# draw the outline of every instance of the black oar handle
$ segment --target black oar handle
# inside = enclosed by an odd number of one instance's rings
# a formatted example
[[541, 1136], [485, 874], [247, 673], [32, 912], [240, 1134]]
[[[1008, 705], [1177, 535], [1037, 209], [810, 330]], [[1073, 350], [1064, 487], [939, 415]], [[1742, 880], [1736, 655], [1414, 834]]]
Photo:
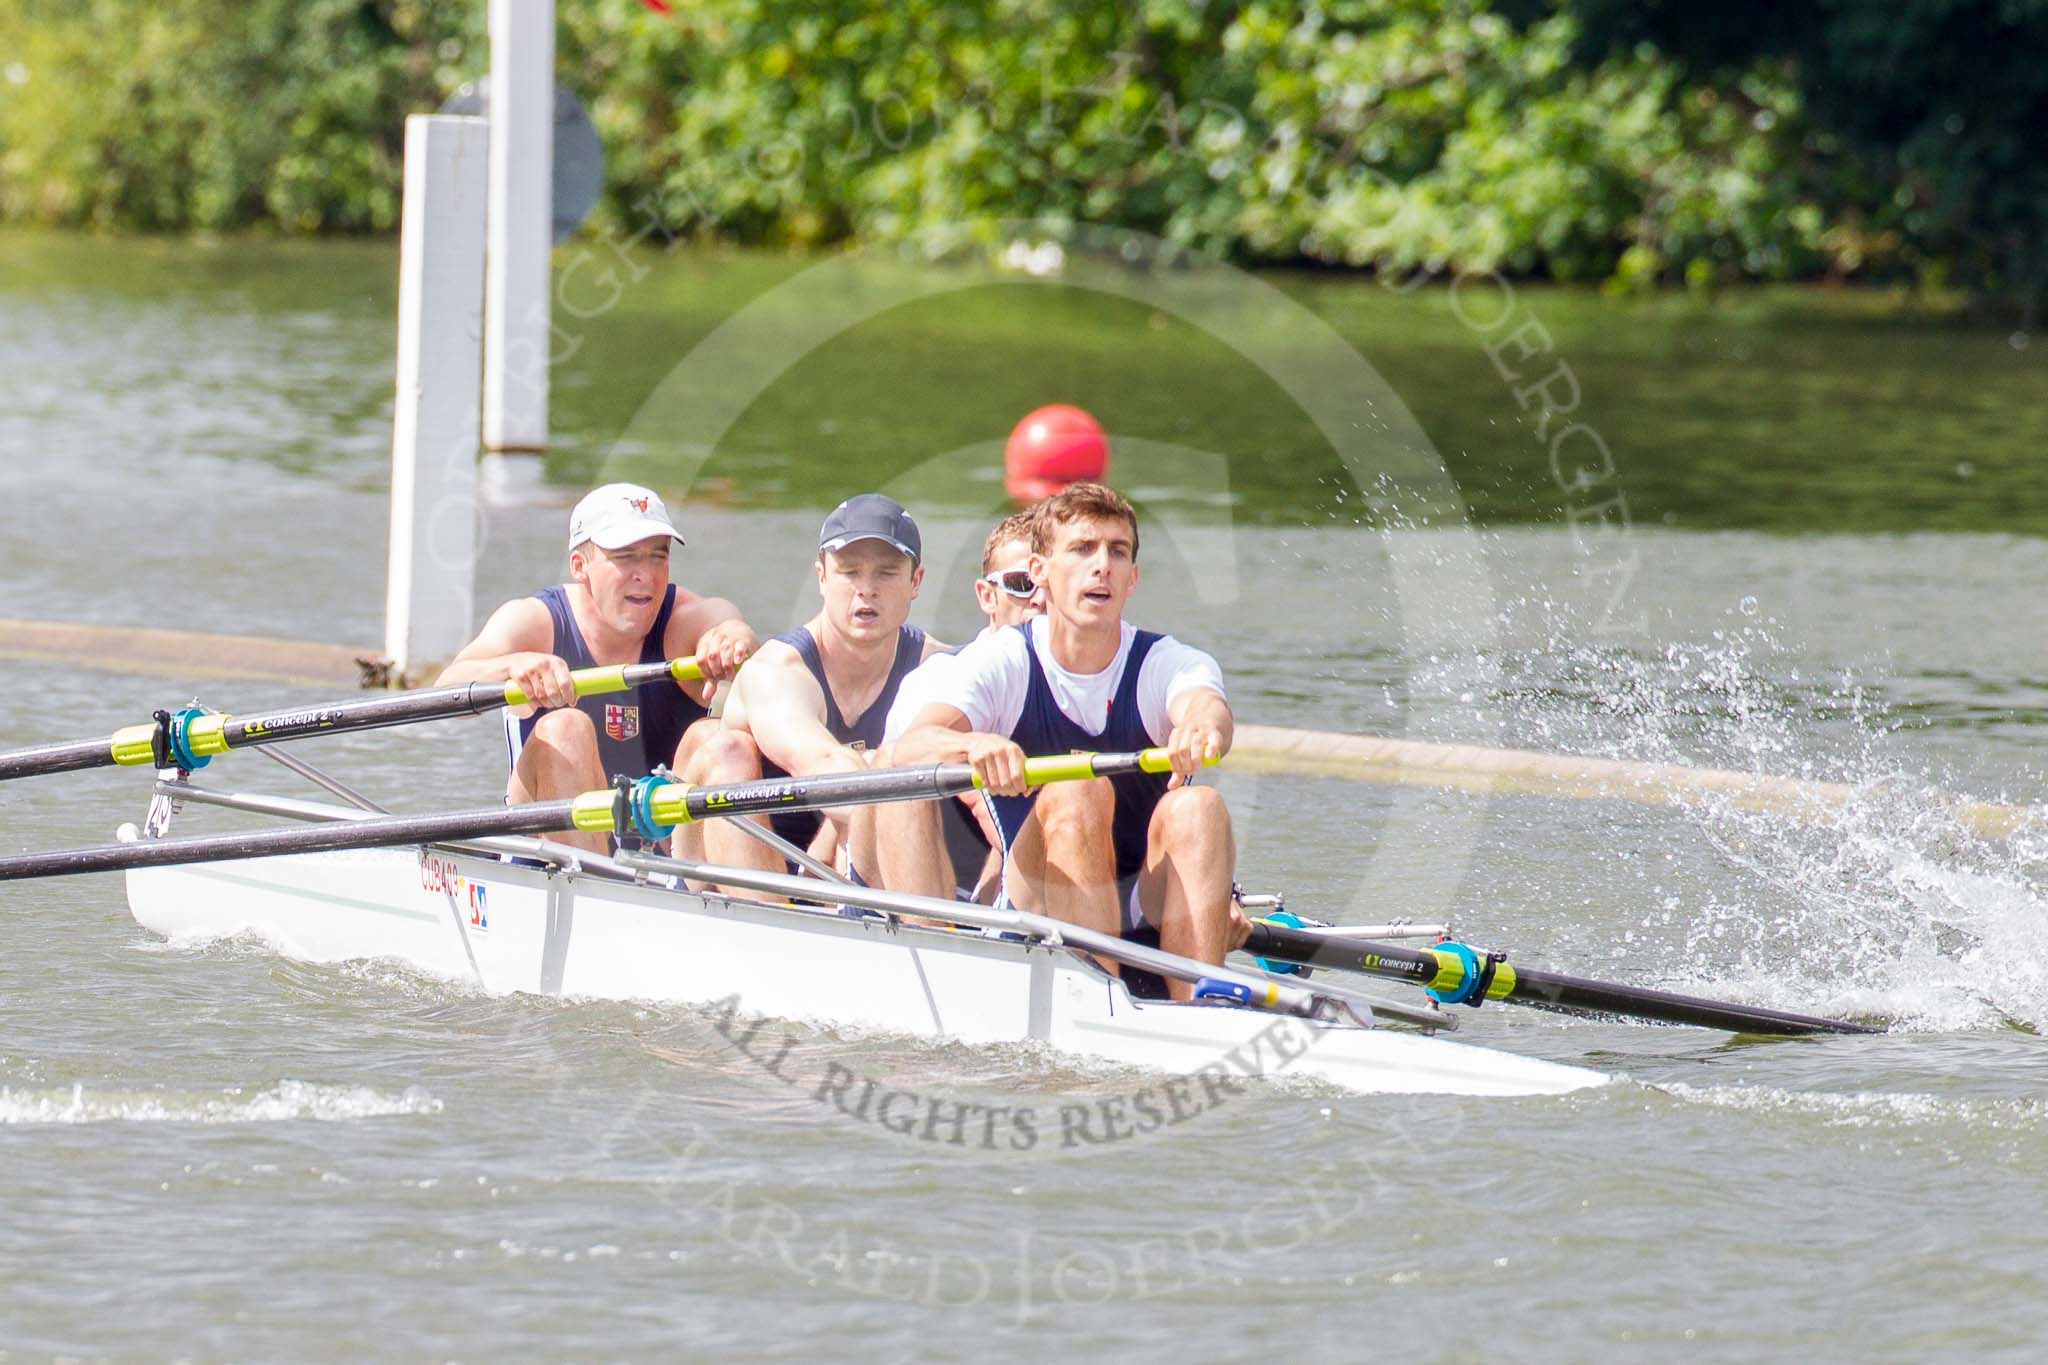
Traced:
[[[1512, 987], [1500, 998], [1522, 1005], [1621, 1015], [1754, 1034], [1793, 1036], [1820, 1033], [1865, 1034], [1885, 1031], [1873, 1026], [1515, 967]], [[1436, 953], [1396, 945], [1315, 933], [1264, 922], [1255, 922], [1244, 950], [1257, 956], [1353, 971], [1428, 986], [1435, 983], [1445, 964]]]

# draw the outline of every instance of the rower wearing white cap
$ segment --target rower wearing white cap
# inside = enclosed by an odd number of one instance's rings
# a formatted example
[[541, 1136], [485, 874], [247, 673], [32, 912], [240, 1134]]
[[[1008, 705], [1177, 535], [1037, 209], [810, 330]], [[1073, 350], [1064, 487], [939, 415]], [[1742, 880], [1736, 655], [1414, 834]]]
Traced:
[[[758, 640], [730, 601], [700, 596], [669, 581], [671, 546], [684, 543], [659, 496], [645, 487], [614, 482], [586, 494], [571, 514], [568, 538], [570, 581], [504, 604], [437, 678], [437, 685], [479, 681], [513, 681], [536, 705], [506, 711], [512, 766], [506, 797], [512, 803], [557, 799], [605, 786], [615, 772], [640, 777], [659, 764], [681, 769], [711, 724], [692, 733], [721, 681], [733, 677]], [[704, 680], [680, 684], [664, 680], [625, 692], [576, 698], [572, 669], [664, 660], [695, 654]], [[566, 832], [551, 837], [604, 852], [606, 835]]]
[[[739, 676], [722, 717], [722, 731], [699, 748], [684, 778], [695, 783], [719, 783], [788, 774], [803, 776], [862, 770], [882, 741], [884, 722], [904, 677], [928, 656], [946, 648], [906, 621], [922, 580], [921, 537], [916, 522], [898, 502], [871, 492], [843, 501], [822, 523], [815, 569], [822, 607], [807, 623], [764, 643]], [[873, 883], [872, 808], [779, 814], [769, 823], [784, 839]], [[785, 870], [782, 855], [721, 820], [677, 829], [677, 854], [731, 866]]]

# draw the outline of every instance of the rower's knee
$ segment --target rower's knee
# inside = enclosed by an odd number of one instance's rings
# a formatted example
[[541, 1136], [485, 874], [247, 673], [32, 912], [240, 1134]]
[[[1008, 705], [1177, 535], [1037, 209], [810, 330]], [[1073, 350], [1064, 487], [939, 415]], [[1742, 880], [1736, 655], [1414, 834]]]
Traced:
[[1228, 837], [1230, 830], [1228, 811], [1220, 792], [1211, 786], [1184, 786], [1165, 793], [1155, 809], [1151, 822], [1153, 839], [1173, 846], [1184, 847]]
[[526, 743], [537, 743], [567, 754], [596, 754], [596, 729], [589, 715], [577, 708], [565, 707], [545, 712], [537, 719]]
[[1107, 778], [1049, 785], [1040, 793], [1034, 808], [1047, 841], [1097, 839], [1110, 828], [1114, 818], [1114, 792]]
[[750, 737], [738, 731], [721, 728], [697, 742], [691, 763], [694, 781], [709, 783], [746, 781], [761, 777], [761, 762], [759, 750]]
[[721, 722], [715, 718], [705, 717], [694, 722], [685, 730], [676, 747], [670, 766], [671, 771], [680, 774], [686, 771], [695, 760], [698, 752], [724, 732]]

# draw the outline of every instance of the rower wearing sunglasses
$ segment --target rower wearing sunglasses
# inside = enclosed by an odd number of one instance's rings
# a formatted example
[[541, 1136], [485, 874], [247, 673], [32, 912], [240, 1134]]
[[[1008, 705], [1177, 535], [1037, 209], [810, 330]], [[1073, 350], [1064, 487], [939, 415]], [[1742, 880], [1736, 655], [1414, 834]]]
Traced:
[[988, 623], [977, 638], [1043, 613], [1043, 598], [1030, 567], [1032, 536], [1037, 516], [1037, 507], [1010, 515], [990, 532], [984, 546], [981, 576], [974, 582], [978, 604]]
[[[1021, 907], [1215, 964], [1244, 942], [1250, 927], [1232, 899], [1235, 851], [1228, 812], [1215, 788], [1190, 785], [1205, 763], [1229, 751], [1234, 726], [1216, 660], [1199, 650], [1124, 622], [1122, 610], [1137, 582], [1138, 523], [1128, 501], [1100, 484], [1072, 484], [1037, 508], [1029, 575], [1042, 589], [1045, 615], [985, 635], [960, 651], [936, 677], [893, 751], [897, 763], [968, 762], [985, 784], [1007, 853], [1004, 896]], [[1124, 751], [1156, 746], [1169, 750], [1172, 776], [1141, 774], [1026, 791], [1023, 781], [1025, 755], [1079, 750]], [[906, 845], [905, 876], [933, 867], [940, 826], [933, 803], [900, 803], [876, 809], [875, 833], [895, 872], [897, 845]], [[1155, 993], [1159, 984], [1126, 971], [1126, 984], [1138, 993]], [[943, 887], [892, 887], [941, 895]], [[1184, 982], [1171, 984], [1176, 999], [1190, 994]]]

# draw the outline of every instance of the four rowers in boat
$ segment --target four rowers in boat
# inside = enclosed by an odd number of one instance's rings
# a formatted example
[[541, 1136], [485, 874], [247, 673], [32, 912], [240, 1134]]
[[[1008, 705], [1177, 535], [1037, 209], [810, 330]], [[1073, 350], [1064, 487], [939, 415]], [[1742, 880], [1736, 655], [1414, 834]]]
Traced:
[[[778, 818], [776, 831], [814, 859], [889, 890], [944, 896], [973, 883], [985, 841], [999, 838], [1009, 853], [1005, 891], [1013, 904], [1215, 963], [1249, 931], [1231, 896], [1235, 849], [1227, 811], [1215, 789], [1189, 785], [1205, 761], [1228, 752], [1233, 724], [1216, 662], [1204, 652], [1122, 622], [1122, 609], [1136, 583], [1137, 525], [1130, 504], [1102, 485], [1078, 484], [997, 529], [987, 542], [977, 596], [991, 627], [953, 656], [906, 619], [924, 577], [918, 527], [902, 506], [876, 493], [847, 500], [826, 519], [814, 568], [823, 604], [811, 621], [761, 646], [731, 604], [666, 584], [669, 544], [680, 540], [655, 494], [626, 484], [596, 489], [571, 515], [571, 582], [504, 605], [439, 681], [514, 680], [544, 708], [521, 719], [508, 800], [554, 799], [605, 785], [608, 771], [643, 773], [661, 762], [695, 784], [945, 761], [972, 763], [993, 797], [973, 820], [958, 801], [897, 803]], [[1167, 748], [1174, 772], [1024, 789], [1024, 755]], [[705, 670], [705, 685], [650, 684], [629, 704], [574, 698], [569, 669], [693, 654]], [[680, 827], [677, 855], [733, 866], [785, 869], [780, 851], [721, 820]], [[722, 720], [704, 719], [713, 686], [735, 677]]]

